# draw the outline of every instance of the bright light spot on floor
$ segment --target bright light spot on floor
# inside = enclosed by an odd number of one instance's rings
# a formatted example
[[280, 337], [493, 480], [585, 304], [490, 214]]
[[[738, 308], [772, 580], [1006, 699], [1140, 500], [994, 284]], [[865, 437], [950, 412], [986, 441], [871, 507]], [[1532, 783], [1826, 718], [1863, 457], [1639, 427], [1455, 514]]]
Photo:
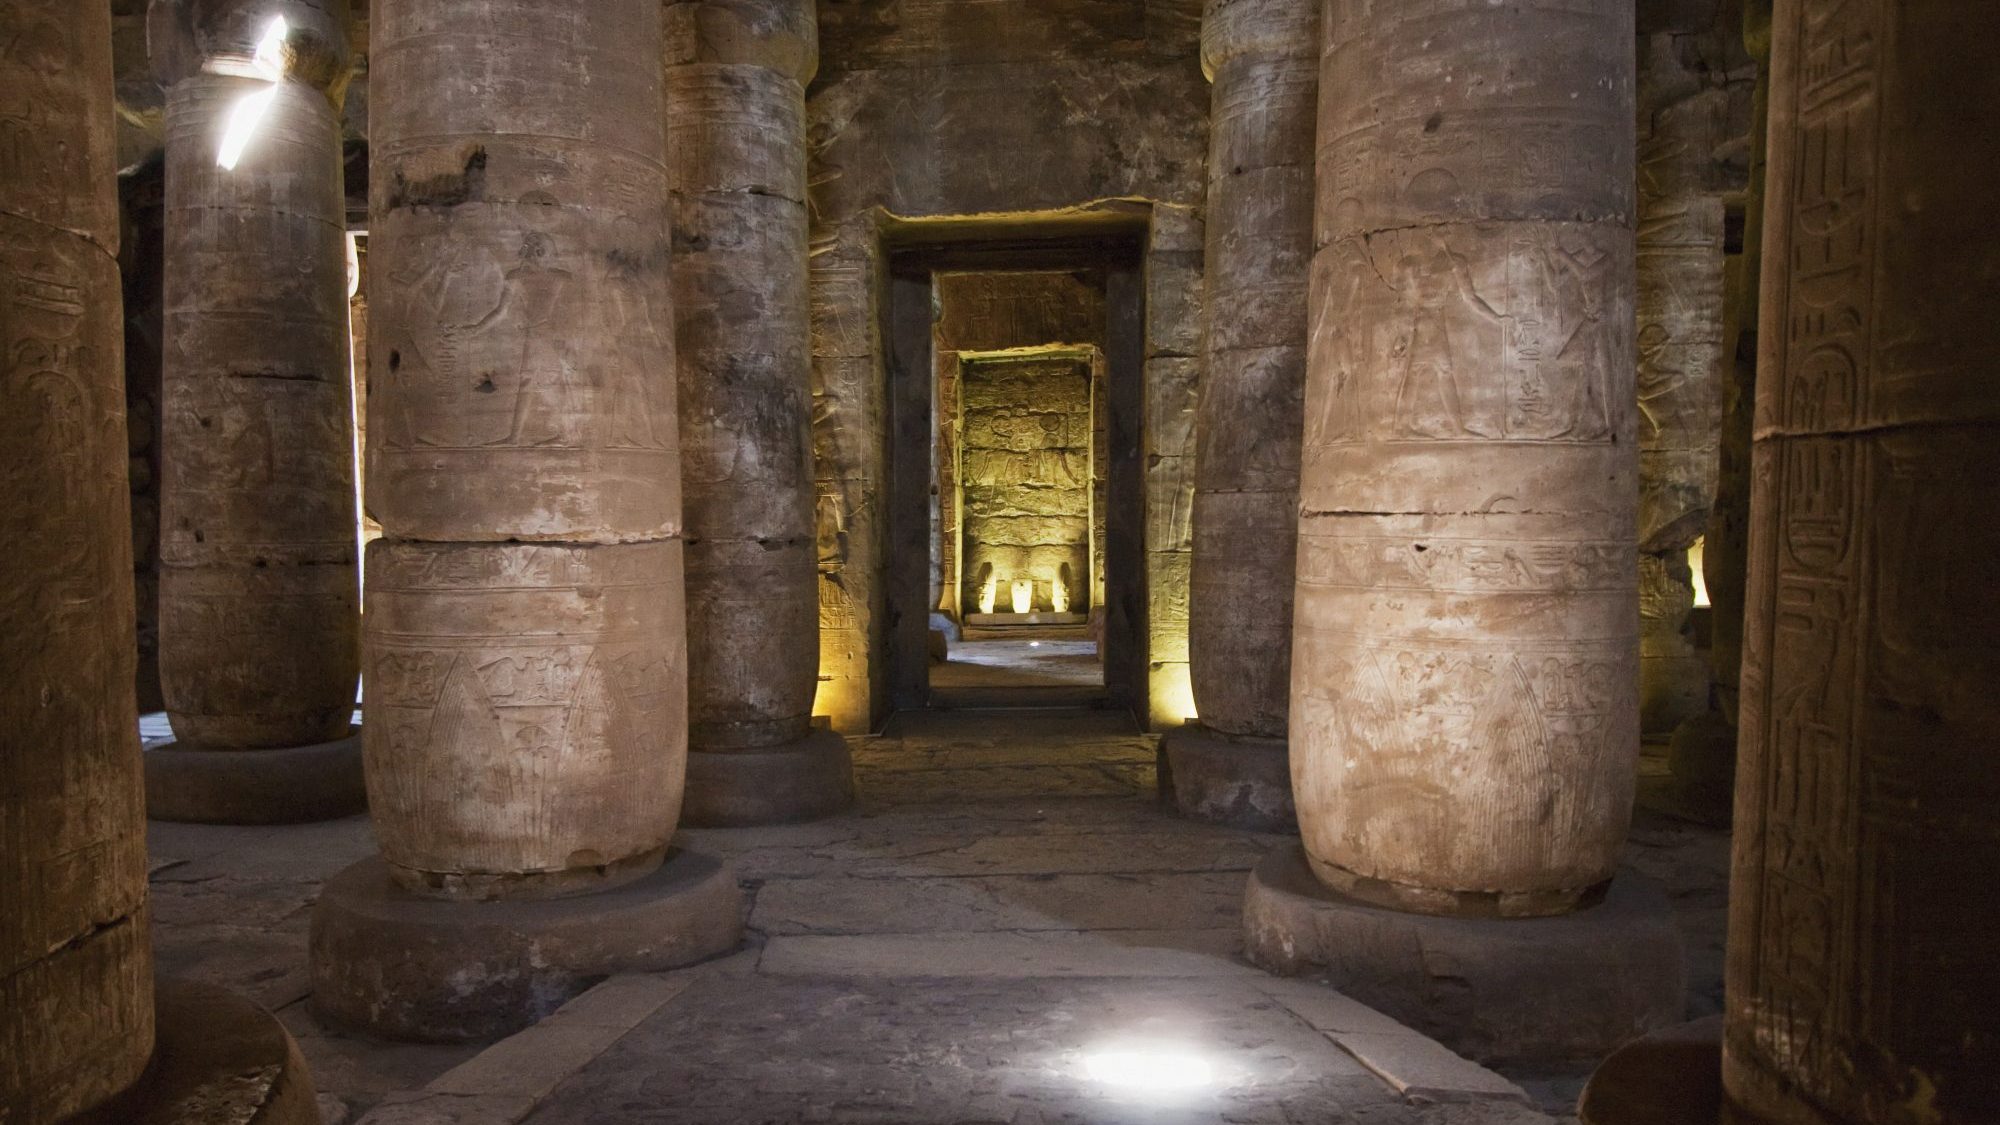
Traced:
[[1214, 1066], [1193, 1049], [1168, 1043], [1124, 1043], [1088, 1052], [1084, 1058], [1085, 1073], [1094, 1081], [1142, 1093], [1167, 1093], [1189, 1091], [1214, 1084]]
[[1028, 641], [1028, 647], [1033, 648], [1039, 648], [1041, 643], [1038, 641]]

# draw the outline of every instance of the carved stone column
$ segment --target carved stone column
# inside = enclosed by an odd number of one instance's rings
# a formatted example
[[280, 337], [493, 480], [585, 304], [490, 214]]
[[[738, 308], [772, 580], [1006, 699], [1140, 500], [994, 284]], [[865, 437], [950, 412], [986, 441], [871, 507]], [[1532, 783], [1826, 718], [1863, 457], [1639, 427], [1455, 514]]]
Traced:
[[1990, 377], [2000, 329], [1991, 307], [2000, 247], [1988, 232], [2000, 150], [1968, 142], [2000, 103], [2000, 74], [1992, 65], [2000, 14], [1991, 4], [1779, 0], [1774, 17], [1764, 278], [1723, 1067], [1726, 1094], [1744, 1119], [1788, 1124], [1851, 1121], [1971, 1125], [2000, 1107], [2000, 1013], [1992, 945], [2000, 904], [1966, 888], [1990, 885], [2000, 857], [1992, 810], [2000, 799], [2000, 665], [1993, 560], [2000, 555], [2000, 386]]
[[109, 6], [68, 0], [26, 0], [0, 9], [0, 99], [8, 108], [6, 158], [0, 168], [0, 359], [0, 524], [7, 546], [0, 561], [0, 720], [7, 728], [0, 779], [0, 1120], [55, 1122], [100, 1103], [134, 1082], [147, 1064], [154, 1040], [153, 984], [147, 925], [143, 790], [132, 678], [136, 653], [125, 449]]
[[346, 0], [210, 3], [156, 0], [149, 13], [150, 50], [167, 98], [162, 464], [161, 682], [176, 743], [147, 755], [149, 812], [162, 819], [247, 823], [300, 821], [352, 814], [364, 805], [360, 744], [350, 731], [360, 659], [340, 105], [350, 64]]
[[0, 720], [8, 731], [0, 759], [0, 1120], [24, 1124], [163, 1125], [187, 1121], [194, 1105], [204, 1119], [306, 1125], [320, 1120], [311, 1080], [291, 1038], [270, 1014], [210, 987], [154, 981], [148, 926], [144, 795], [133, 677], [136, 645], [123, 388], [110, 7], [100, 1], [18, 0], [0, 9], [0, 103], [6, 106], [4, 159], [0, 165], [0, 454], [0, 637]]
[[368, 507], [385, 534], [369, 547], [366, 637], [368, 787], [382, 853], [330, 881], [313, 920], [315, 1001], [331, 1014], [399, 1037], [481, 1039], [532, 1022], [598, 975], [681, 964], [732, 946], [739, 931], [734, 881], [715, 862], [670, 847], [682, 805], [686, 736], [680, 480], [671, 338], [660, 6], [652, 0], [603, 0], [576, 7], [525, 0], [412, 0], [376, 8], [372, 32], [371, 336]]
[[[1316, 221], [1292, 681], [1291, 767], [1305, 854], [1280, 852], [1254, 876], [1245, 916], [1250, 957], [1282, 971], [1318, 960], [1345, 986], [1479, 1057], [1529, 1059], [1597, 1053], [1680, 1014], [1678, 945], [1664, 901], [1646, 884], [1614, 877], [1629, 820], [1638, 756], [1635, 523], [1638, 491], [1633, 358], [1633, 8], [1617, 0], [1549, 1], [1472, 9], [1442, 0], [1401, 3], [1330, 5], [1322, 60]], [[1437, 959], [1451, 957], [1458, 983], [1447, 1000], [1434, 976]], [[1464, 918], [1529, 919], [1468, 926]]]
[[835, 732], [810, 727], [818, 668], [818, 598], [814, 548], [804, 89], [817, 67], [816, 15], [811, 0], [685, 0], [665, 7], [681, 439], [686, 505], [690, 757], [686, 817], [693, 824], [744, 825], [794, 821], [829, 814], [852, 800], [851, 766], [845, 741]]
[[1306, 363], [1306, 301], [1312, 244], [1314, 119], [1318, 86], [1318, 5], [1290, 0], [1209, 0], [1203, 24], [1203, 67], [1213, 83], [1206, 225], [1206, 363], [1196, 407], [1197, 444], [1189, 623], [1189, 661], [1198, 722], [1169, 733], [1165, 741], [1178, 806], [1188, 815], [1284, 832], [1295, 828], [1285, 738], [1289, 693], [1300, 440]]
[[1641, 723], [1646, 732], [1666, 733], [1708, 705], [1708, 670], [1685, 630], [1695, 599], [1687, 552], [1703, 534], [1716, 491], [1723, 400], [1724, 262], [1724, 207], [1716, 174], [1731, 95], [1682, 62], [1682, 36], [1665, 30], [1639, 39], [1636, 292], [1638, 432], [1640, 454], [1638, 531], [1641, 602]]
[[1768, 45], [1768, 169], [1751, 184], [1764, 195], [1760, 313], [1729, 927], [1724, 1015], [1634, 1042], [1603, 1062], [1580, 1100], [1581, 1121], [1751, 1125], [1970, 1125], [1991, 1121], [2000, 1100], [2000, 986], [1991, 952], [2000, 906], [1980, 892], [2000, 863], [1992, 810], [2000, 799], [2000, 663], [1992, 640], [2000, 626], [1991, 562], [2000, 552], [2000, 389], [1989, 376], [2000, 330], [1990, 308], [2000, 244], [1984, 236], [2000, 154], [1965, 142], [2000, 100], [2000, 77], [1990, 64], [2000, 11], [1977, 2], [1752, 0], [1744, 21], [1753, 53]]

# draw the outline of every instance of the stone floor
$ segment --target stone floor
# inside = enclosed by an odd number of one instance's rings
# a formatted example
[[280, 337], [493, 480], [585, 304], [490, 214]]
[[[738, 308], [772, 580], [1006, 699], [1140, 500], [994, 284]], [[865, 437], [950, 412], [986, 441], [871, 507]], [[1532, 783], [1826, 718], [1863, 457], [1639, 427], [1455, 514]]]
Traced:
[[[1246, 871], [1278, 838], [1177, 820], [1154, 798], [1154, 743], [1108, 712], [1012, 712], [900, 716], [891, 736], [856, 742], [859, 804], [850, 814], [800, 827], [685, 832], [683, 844], [728, 858], [750, 894], [750, 939], [742, 953], [679, 973], [612, 978], [535, 1028], [487, 1049], [394, 1044], [324, 1026], [311, 1012], [305, 968], [306, 918], [321, 879], [372, 849], [365, 818], [285, 829], [152, 825], [156, 942], [162, 972], [223, 982], [277, 1011], [307, 1053], [331, 1122], [407, 1125], [827, 1122], [1177, 1122], [1541, 1123], [1571, 1104], [1582, 1074], [1513, 1075], [1532, 1095], [1320, 985], [1271, 979], [1236, 959], [1239, 903]], [[1694, 1014], [1719, 999], [1719, 834], [1641, 815], [1632, 865], [1669, 882], [1690, 935]]]
[[991, 639], [951, 641], [947, 661], [930, 667], [930, 683], [933, 688], [1023, 688], [1103, 686], [1102, 664], [1095, 641], [1069, 639], [1032, 641]]

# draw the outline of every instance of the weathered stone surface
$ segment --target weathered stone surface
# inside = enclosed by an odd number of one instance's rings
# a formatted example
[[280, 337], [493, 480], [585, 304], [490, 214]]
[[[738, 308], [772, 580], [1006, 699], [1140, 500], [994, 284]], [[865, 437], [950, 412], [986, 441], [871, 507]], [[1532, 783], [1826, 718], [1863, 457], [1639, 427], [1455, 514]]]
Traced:
[[845, 738], [830, 730], [814, 730], [793, 741], [751, 749], [689, 755], [683, 820], [692, 827], [734, 827], [794, 823], [833, 814], [852, 802], [854, 795], [851, 757]]
[[1260, 831], [1290, 833], [1298, 829], [1296, 809], [1292, 798], [1288, 746], [1283, 740], [1242, 738], [1214, 733], [1203, 723], [1192, 722], [1164, 734], [1161, 745], [1171, 779], [1176, 806], [1183, 816]]
[[1723, 1017], [1712, 1016], [1648, 1034], [1618, 1049], [1593, 1073], [1578, 1102], [1580, 1125], [1712, 1125], [1722, 1119], [1720, 1060]]
[[[815, 6], [805, 0], [687, 0], [665, 7], [670, 182], [673, 191], [679, 407], [687, 508], [690, 740], [694, 753], [756, 751], [790, 744], [806, 736], [817, 685], [819, 643], [813, 556], [814, 508], [806, 192], [805, 89], [818, 65]], [[759, 807], [788, 820], [807, 809], [836, 809], [851, 796], [851, 781], [816, 767], [847, 765], [844, 747], [833, 756], [802, 746], [794, 754], [760, 755], [755, 766], [719, 762], [691, 772], [692, 815], [713, 813], [732, 823]], [[753, 775], [776, 787], [697, 792], [703, 786], [748, 783]], [[774, 764], [798, 764], [806, 772], [789, 779], [770, 774]], [[826, 792], [808, 796], [799, 787], [818, 785]]]
[[542, 544], [432, 544], [384, 539], [368, 546], [368, 684], [365, 705], [369, 795], [384, 856], [398, 879], [420, 893], [477, 898], [549, 893], [637, 877], [657, 865], [678, 820], [685, 766], [685, 637], [680, 600], [681, 545], [678, 541], [593, 546]]
[[[1298, 522], [1296, 490], [1197, 491], [1193, 499], [1191, 568], [1187, 595], [1189, 656], [1197, 713], [1203, 725], [1234, 736], [1278, 738], [1286, 729], [1291, 681], [1292, 593]], [[1196, 456], [1197, 474], [1207, 459]]]
[[295, 1040], [271, 1013], [218, 987], [193, 982], [162, 980], [157, 991], [157, 1050], [143, 1080], [109, 1103], [77, 1119], [77, 1125], [191, 1125], [210, 1122], [234, 1125], [320, 1125], [322, 1118], [310, 1070]]
[[1429, 1], [1332, 11], [1322, 54], [1319, 171], [1290, 729], [1294, 787], [1306, 849], [1328, 884], [1409, 910], [1533, 915], [1569, 910], [1612, 875], [1628, 821], [1637, 761], [1632, 221], [1632, 9], [1607, 0], [1480, 9]]
[[1188, 647], [1194, 704], [1204, 726], [1226, 734], [1281, 740], [1288, 712], [1299, 454], [1306, 361], [1307, 292], [1312, 248], [1314, 121], [1318, 86], [1319, 6], [1268, 0], [1210, 0], [1203, 21], [1203, 67], [1213, 83], [1206, 220], [1205, 370], [1196, 407], [1197, 442]]
[[1091, 364], [1073, 354], [963, 360], [959, 376], [961, 539], [964, 558], [960, 611], [978, 614], [988, 582], [994, 583], [994, 610], [1008, 612], [1014, 582], [1031, 582], [1031, 611], [1052, 611], [1055, 584], [1067, 587], [1066, 612], [1087, 613], [1092, 601], [1093, 405]]
[[[152, 6], [150, 45], [167, 94], [161, 512], [160, 675], [168, 716], [181, 743], [209, 749], [254, 749], [308, 745], [337, 739], [347, 729], [360, 665], [344, 210], [337, 102], [348, 68], [346, 3], [191, 4], [162, 0]], [[233, 168], [218, 163], [227, 130], [241, 103], [255, 95], [272, 99]], [[274, 16], [287, 19], [286, 68], [278, 82], [250, 70], [247, 62]]]
[[[1021, 514], [1073, 517], [1088, 524], [1089, 589], [1073, 599], [1075, 606], [1101, 610], [1105, 603], [1106, 548], [1109, 524], [1121, 516], [1109, 507], [1108, 396], [1106, 386], [1109, 325], [1105, 270], [1097, 268], [937, 274], [933, 275], [936, 454], [935, 607], [954, 618], [976, 611], [984, 580], [973, 582], [964, 568], [967, 507], [1000, 499]], [[1088, 370], [1087, 380], [1051, 379], [1057, 368], [1027, 361], [1032, 351], [1051, 365], [1064, 357]], [[1067, 524], [1020, 543], [1072, 544], [1079, 529]], [[1046, 575], [1075, 560], [1071, 547], [1061, 547], [1038, 568]], [[1089, 489], [1077, 488], [1073, 479], [1079, 460], [1088, 464]], [[1003, 351], [1025, 361], [1003, 367], [987, 362]], [[999, 522], [988, 518], [985, 546], [992, 547]], [[996, 592], [996, 609], [1009, 609], [1007, 591]], [[999, 372], [1011, 369], [1026, 377], [1002, 378]], [[1046, 449], [1046, 456], [1019, 456]]]
[[1707, 663], [1682, 634], [1694, 603], [1687, 580], [1667, 583], [1658, 576], [1685, 569], [1687, 551], [1704, 532], [1716, 491], [1724, 392], [1725, 257], [1722, 155], [1728, 148], [1732, 92], [1689, 64], [1684, 35], [1662, 32], [1639, 40], [1636, 295], [1637, 388], [1639, 409], [1640, 489], [1638, 528], [1641, 558], [1641, 725], [1646, 732], [1665, 732], [1705, 709], [1708, 701]]
[[[740, 185], [731, 193], [681, 197], [675, 259], [683, 462], [686, 484], [691, 665], [690, 711], [696, 749], [770, 745], [802, 735], [811, 712], [818, 647], [812, 555], [813, 520], [804, 210], [801, 202], [751, 193], [752, 185]], [[672, 82], [676, 122], [694, 112], [680, 102], [681, 77]], [[686, 147], [675, 148], [676, 177], [686, 176]]]
[[347, 737], [333, 741], [250, 753], [204, 749], [171, 743], [149, 747], [145, 755], [146, 814], [149, 819], [198, 823], [235, 824], [289, 824], [334, 819], [366, 810], [362, 742], [358, 729], [352, 727]]
[[1630, 1039], [1681, 1019], [1684, 988], [1681, 942], [1668, 902], [1656, 886], [1629, 872], [1614, 880], [1602, 902], [1562, 916], [1501, 921], [1435, 917], [1374, 906], [1329, 890], [1315, 877], [1300, 846], [1284, 845], [1261, 860], [1251, 875], [1244, 901], [1244, 955], [1254, 964], [1279, 975], [1323, 974], [1331, 986], [1480, 1062], [1502, 1065], [1533, 1065], [1596, 1059]]
[[882, 447], [885, 384], [879, 369], [880, 334], [874, 301], [879, 276], [872, 249], [876, 231], [872, 219], [858, 217], [828, 246], [816, 245], [809, 267], [813, 361], [812, 381], [815, 494], [814, 543], [820, 629], [819, 684], [813, 708], [842, 732], [870, 731], [886, 693], [879, 689], [876, 673], [880, 665], [884, 593], [875, 572], [882, 566], [882, 519], [875, 498], [885, 486]]
[[2000, 15], [1990, 4], [1780, 0], [1775, 9], [1771, 75], [1770, 143], [1749, 569], [1723, 1067], [1725, 1096], [1746, 1115], [1786, 1125], [1833, 1120], [1980, 1122], [2000, 1103], [2000, 984], [1991, 950], [2000, 904], [1967, 888], [1987, 886], [2000, 860], [1991, 814], [2000, 795], [2000, 667], [1992, 561], [2000, 552], [2000, 386], [1990, 376], [2000, 325], [1991, 308], [2000, 244], [1986, 236], [2000, 149], [1966, 143], [2000, 93], [1992, 56]]
[[0, 776], [0, 1118], [29, 1122], [56, 1121], [105, 1100], [137, 1079], [153, 1046], [153, 1006], [146, 917], [142, 790], [134, 705], [134, 610], [123, 405], [109, 9], [103, 4], [26, 0], [0, 8], [0, 241], [0, 357], [0, 536], [0, 721], [7, 729]]
[[688, 543], [686, 564], [688, 608], [690, 750], [694, 752], [771, 747], [803, 737], [809, 728], [815, 676], [818, 627], [812, 542], [727, 538]]
[[1695, 645], [1689, 625], [1694, 599], [1693, 575], [1684, 549], [1657, 553], [1638, 554], [1640, 683], [1639, 700], [1641, 730], [1648, 734], [1672, 731], [1678, 724], [1704, 710], [1708, 695], [1707, 660]]
[[390, 537], [456, 541], [535, 540], [612, 543], [676, 536], [681, 516], [672, 350], [660, 5], [631, 0], [572, 7], [517, 0], [483, 4], [426, 0], [386, 7], [371, 29], [371, 377], [367, 507]]
[[[1206, 94], [1196, 62], [1198, 22], [1194, 3], [1052, 5], [1018, 0], [975, 6], [922, 0], [889, 8], [821, 5], [822, 71], [808, 98], [814, 252], [815, 434], [822, 509], [822, 710], [844, 731], [878, 722], [888, 695], [870, 687], [888, 665], [886, 590], [882, 589], [885, 465], [884, 357], [876, 295], [887, 288], [878, 255], [881, 210], [916, 221], [967, 216], [1035, 235], [1089, 207], [1152, 211], [1143, 288], [1177, 298], [1148, 302], [1143, 329], [1148, 352], [1170, 363], [1189, 361], [1198, 295], [1204, 129]], [[1170, 699], [1173, 725], [1187, 715], [1184, 659], [1154, 662], [1151, 691], [1137, 651], [1107, 681], [1140, 699]], [[1158, 455], [1177, 461], [1193, 453], [1161, 435], [1176, 416], [1147, 410], [1113, 457]], [[1108, 615], [1136, 632], [1145, 628], [1143, 587], [1157, 606], [1165, 579], [1150, 570], [1130, 576], [1133, 593]], [[1108, 543], [1113, 554], [1130, 542], [1136, 568], [1157, 535], [1137, 529]]]
[[493, 1039], [533, 1024], [606, 975], [623, 972], [658, 972], [703, 960], [734, 948], [742, 934], [741, 892], [728, 868], [698, 853], [682, 850], [643, 878], [600, 893], [553, 899], [470, 904], [437, 901], [402, 890], [380, 858], [365, 859], [328, 881], [315, 908], [312, 932], [313, 1003], [326, 1016], [396, 1038], [446, 1042]]

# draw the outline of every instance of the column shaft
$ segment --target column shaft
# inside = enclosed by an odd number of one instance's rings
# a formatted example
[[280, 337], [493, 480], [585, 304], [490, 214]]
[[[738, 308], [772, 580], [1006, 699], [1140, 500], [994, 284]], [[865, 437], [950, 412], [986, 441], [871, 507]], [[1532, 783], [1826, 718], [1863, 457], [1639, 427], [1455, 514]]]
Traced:
[[532, 897], [637, 878], [656, 868], [677, 823], [685, 765], [685, 686], [678, 451], [670, 337], [660, 7], [649, 0], [554, 5], [524, 0], [412, 0], [377, 6], [372, 31], [372, 277], [368, 505], [386, 535], [368, 549], [370, 608], [366, 628], [368, 785], [386, 861], [406, 889], [448, 897]]
[[691, 748], [704, 751], [769, 747], [806, 735], [817, 685], [818, 613], [814, 564], [804, 87], [816, 69], [816, 24], [810, 0], [690, 0], [667, 8], [667, 61], [682, 465], [685, 473]]
[[1197, 445], [1189, 624], [1189, 656], [1195, 702], [1201, 725], [1227, 735], [1282, 738], [1288, 709], [1300, 442], [1306, 361], [1306, 302], [1312, 243], [1314, 118], [1318, 83], [1318, 5], [1287, 0], [1211, 0], [1203, 24], [1203, 64], [1213, 83], [1206, 227], [1205, 365], [1196, 406]]
[[1993, 639], [2000, 626], [1991, 562], [2000, 552], [2000, 386], [1989, 375], [2000, 334], [1991, 306], [2000, 249], [1987, 232], [2000, 151], [1967, 139], [1989, 134], [2000, 78], [1991, 64], [2000, 11], [1981, 2], [1779, 0], [1774, 13], [1762, 308], [1723, 1070], [1726, 1093], [1742, 1118], [1787, 1124], [1855, 1121], [1957, 1125], [1990, 1120], [2000, 1097], [2000, 981], [1991, 949], [2000, 909], [1987, 893], [2000, 857], [1992, 811], [2000, 801], [2000, 666]]
[[1707, 667], [1683, 631], [1693, 607], [1693, 577], [1685, 556], [1704, 530], [1716, 491], [1723, 398], [1724, 210], [1712, 173], [1724, 134], [1729, 95], [1720, 85], [1706, 85], [1680, 61], [1679, 35], [1662, 31], [1639, 40], [1636, 295], [1638, 431], [1640, 458], [1641, 717], [1644, 730], [1665, 732], [1707, 705]]
[[0, 99], [7, 107], [0, 154], [0, 358], [0, 537], [0, 719], [8, 730], [0, 759], [0, 1119], [39, 1125], [88, 1109], [136, 1081], [147, 1063], [154, 1037], [152, 977], [147, 933], [143, 795], [134, 698], [135, 637], [122, 384], [110, 12], [103, 0], [21, 0], [0, 10]]
[[1636, 459], [1633, 372], [1633, 9], [1612, 0], [1470, 9], [1441, 0], [1392, 4], [1333, 3], [1322, 58], [1316, 221], [1290, 731], [1294, 786], [1306, 848], [1321, 879], [1341, 890], [1411, 910], [1532, 915], [1570, 910], [1612, 876], [1628, 822], [1637, 754]]
[[[168, 79], [163, 384], [161, 678], [170, 719], [181, 746], [215, 749], [290, 747], [333, 741], [348, 734], [359, 667], [359, 626], [340, 119], [336, 108], [347, 60], [345, 5], [210, 4], [195, 21], [182, 4], [156, 3], [154, 53]], [[272, 17], [287, 17], [286, 51], [329, 62], [280, 79], [242, 73]], [[233, 168], [217, 161], [246, 98], [270, 99]], [[332, 96], [312, 80], [331, 73]], [[161, 41], [171, 27], [179, 49]]]

